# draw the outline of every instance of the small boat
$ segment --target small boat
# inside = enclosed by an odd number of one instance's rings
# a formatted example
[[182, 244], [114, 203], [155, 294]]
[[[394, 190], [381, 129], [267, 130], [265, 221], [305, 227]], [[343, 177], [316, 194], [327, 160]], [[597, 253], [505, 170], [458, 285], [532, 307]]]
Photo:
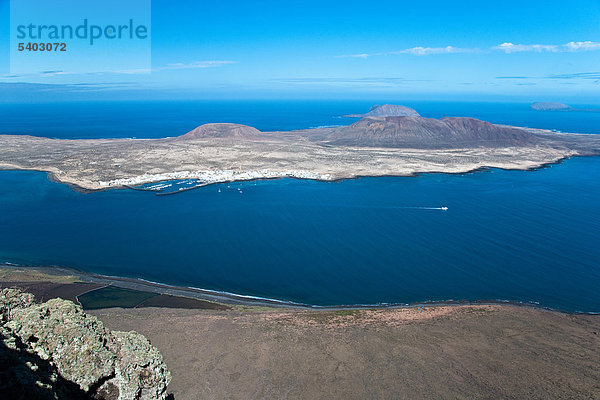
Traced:
[[445, 211], [448, 210], [448, 207], [444, 206], [445, 207], [441, 207], [440, 209]]

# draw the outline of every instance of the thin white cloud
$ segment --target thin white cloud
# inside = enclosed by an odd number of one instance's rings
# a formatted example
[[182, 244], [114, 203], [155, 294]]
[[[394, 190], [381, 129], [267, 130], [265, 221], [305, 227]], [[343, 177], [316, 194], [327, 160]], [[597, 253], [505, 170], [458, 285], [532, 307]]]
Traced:
[[164, 70], [190, 69], [203, 68], [213, 68], [237, 63], [234, 61], [220, 61], [213, 60], [209, 61], [197, 61], [190, 63], [179, 63], [167, 64], [166, 66], [155, 68], [153, 68], [153, 71]]
[[493, 50], [497, 50], [502, 51], [508, 54], [523, 52], [550, 52], [554, 53], [565, 52], [576, 52], [600, 50], [600, 42], [584, 41], [578, 42], [571, 42], [559, 45], [553, 44], [514, 44], [510, 42], [506, 42], [491, 48]]
[[506, 42], [492, 47], [487, 50], [482, 50], [478, 48], [463, 48], [451, 46], [439, 47], [428, 47], [418, 46], [401, 50], [375, 53], [364, 53], [334, 56], [337, 58], [354, 58], [365, 59], [376, 56], [400, 55], [405, 54], [420, 56], [447, 54], [474, 53], [483, 53], [491, 51], [500, 51], [508, 54], [526, 52], [535, 52], [539, 53], [546, 52], [554, 53], [573, 52], [600, 51], [600, 42], [586, 41], [572, 41], [565, 44], [515, 44], [510, 42]]
[[512, 53], [523, 52], [559, 52], [559, 46], [553, 45], [531, 44], [523, 45], [525, 44], [514, 44], [509, 42], [505, 42], [497, 46], [492, 47], [492, 50], [499, 50], [504, 52], [508, 54]]
[[99, 74], [125, 74], [129, 75], [142, 74], [148, 74], [152, 72], [153, 71], [149, 68], [138, 68], [140, 69], [119, 70], [111, 71], [99, 72]]
[[60, 75], [94, 75], [117, 74], [129, 75], [146, 74], [158, 71], [206, 68], [214, 68], [237, 63], [236, 61], [229, 61], [211, 60], [209, 61], [197, 61], [189, 63], [178, 63], [168, 64], [164, 66], [152, 68], [144, 68], [108, 71], [90, 72], [85, 73], [81, 72], [55, 71], [43, 71], [39, 73], [17, 74], [12, 74], [0, 75], [0, 79], [22, 78], [29, 77], [46, 77]]
[[272, 82], [297, 85], [321, 85], [346, 87], [351, 86], [366, 86], [389, 87], [393, 87], [403, 85], [414, 82], [430, 82], [430, 80], [419, 80], [407, 79], [400, 77], [363, 77], [359, 78], [343, 77], [305, 77], [301, 78], [272, 79]]
[[591, 51], [600, 50], [600, 42], [585, 41], [583, 42], [570, 42], [565, 45], [564, 46], [565, 50], [574, 52], [581, 51]]
[[364, 59], [375, 56], [382, 56], [406, 54], [420, 56], [444, 54], [471, 53], [480, 51], [479, 49], [471, 48], [460, 48], [451, 46], [441, 47], [426, 47], [419, 46], [396, 51], [374, 53], [368, 53], [345, 55], [336, 56], [336, 58], [359, 58]]
[[336, 58], [357, 58], [366, 59], [373, 56], [379, 55], [383, 55], [385, 53], [377, 53], [371, 54], [363, 53], [361, 54], [356, 54], [338, 55], [333, 57]]
[[423, 47], [419, 46], [395, 52], [390, 52], [387, 54], [409, 54], [421, 56], [429, 55], [446, 54], [469, 53], [477, 52], [477, 49], [467, 48], [459, 48], [451, 46], [441, 47]]
[[364, 53], [362, 54], [344, 55], [339, 56], [335, 56], [335, 58], [360, 58], [365, 59], [374, 55], [377, 55], [375, 54], [368, 54]]
[[234, 64], [238, 62], [232, 61], [222, 61], [213, 60], [209, 61], [197, 61], [189, 63], [177, 63], [167, 64], [160, 67], [148, 68], [125, 70], [108, 71], [103, 73], [124, 74], [147, 74], [153, 72], [168, 70], [196, 69], [201, 68], [214, 68], [226, 65]]

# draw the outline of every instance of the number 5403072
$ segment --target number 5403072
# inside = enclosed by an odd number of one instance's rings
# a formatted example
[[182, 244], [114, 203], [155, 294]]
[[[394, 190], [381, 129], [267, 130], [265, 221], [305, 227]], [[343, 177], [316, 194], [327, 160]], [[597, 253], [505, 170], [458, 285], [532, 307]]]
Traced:
[[28, 42], [30, 43], [18, 43], [18, 51], [31, 51], [35, 52], [40, 51], [40, 52], [47, 51], [66, 51], [66, 43], [34, 43]]

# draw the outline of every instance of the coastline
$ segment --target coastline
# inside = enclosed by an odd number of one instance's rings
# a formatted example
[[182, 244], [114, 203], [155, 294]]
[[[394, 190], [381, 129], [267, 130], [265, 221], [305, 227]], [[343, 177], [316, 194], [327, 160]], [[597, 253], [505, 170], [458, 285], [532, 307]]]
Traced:
[[[531, 165], [518, 167], [512, 166], [474, 166], [460, 171], [446, 170], [417, 171], [404, 173], [358, 174], [350, 174], [344, 177], [334, 177], [328, 174], [320, 176], [314, 176], [288, 173], [267, 173], [263, 175], [230, 179], [218, 179], [202, 181], [200, 175], [189, 175], [188, 171], [184, 171], [186, 176], [175, 176], [176, 173], [168, 173], [161, 175], [154, 175], [150, 179], [145, 175], [128, 178], [124, 181], [115, 182], [97, 187], [80, 182], [62, 178], [55, 171], [33, 168], [22, 168], [14, 166], [5, 169], [0, 163], [0, 171], [26, 171], [46, 173], [48, 180], [57, 183], [64, 184], [81, 193], [94, 193], [112, 189], [121, 190], [126, 189], [153, 192], [155, 191], [138, 188], [134, 185], [165, 183], [185, 179], [197, 179], [202, 182], [196, 186], [173, 192], [167, 193], [170, 195], [217, 184], [287, 179], [306, 180], [321, 182], [338, 182], [349, 180], [367, 178], [382, 178], [386, 177], [407, 178], [431, 174], [466, 175], [493, 170], [512, 171], [535, 171], [557, 165], [575, 157], [595, 157], [599, 154], [573, 154], [559, 157], [553, 160], [546, 161]], [[250, 173], [246, 171], [240, 174], [245, 176]]]
[[286, 310], [311, 311], [342, 311], [412, 309], [432, 307], [502, 306], [526, 308], [568, 315], [600, 315], [600, 312], [573, 311], [549, 307], [533, 302], [497, 299], [463, 300], [423, 301], [412, 303], [345, 304], [326, 306], [315, 305], [284, 300], [193, 287], [172, 285], [138, 278], [133, 278], [105, 275], [87, 272], [72, 268], [59, 266], [37, 266], [0, 262], [0, 269], [29, 270], [59, 277], [74, 276], [81, 282], [105, 286], [163, 295], [199, 300], [229, 306], [255, 307]]
[[[69, 185], [80, 191], [97, 191], [113, 188], [117, 189], [176, 180], [196, 180], [199, 185], [283, 178], [334, 181], [364, 177], [406, 177], [432, 173], [465, 174], [488, 169], [515, 170], [534, 170], [577, 156], [591, 156], [600, 154], [600, 135], [589, 134], [557, 133], [546, 130], [505, 126], [494, 128], [518, 130], [523, 140], [518, 142], [465, 142], [459, 146], [428, 141], [394, 146], [368, 145], [357, 139], [356, 143], [340, 144], [326, 140], [323, 135], [335, 133], [337, 128], [300, 130], [291, 132], [264, 132], [259, 136], [210, 136], [211, 129], [224, 129], [228, 135], [237, 130], [257, 131], [249, 127], [230, 124], [208, 124], [179, 137], [159, 139], [82, 139], [74, 140], [14, 135], [0, 135], [0, 146], [4, 151], [0, 164], [0, 170], [27, 170], [47, 172], [50, 180]], [[368, 132], [359, 130], [360, 134], [369, 136]]]

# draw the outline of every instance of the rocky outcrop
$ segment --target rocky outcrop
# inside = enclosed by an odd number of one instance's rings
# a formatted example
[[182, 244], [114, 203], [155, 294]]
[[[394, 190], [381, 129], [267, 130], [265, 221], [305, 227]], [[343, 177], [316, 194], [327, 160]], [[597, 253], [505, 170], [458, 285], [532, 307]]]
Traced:
[[384, 105], [376, 105], [372, 107], [368, 113], [364, 114], [354, 114], [348, 115], [345, 117], [386, 117], [401, 116], [405, 116], [420, 117], [419, 113], [413, 109], [405, 106], [397, 105], [386, 104]]
[[532, 110], [539, 111], [569, 111], [574, 110], [574, 108], [568, 105], [562, 103], [550, 102], [537, 102], [535, 103], [534, 103], [530, 106]]
[[6, 393], [11, 398], [82, 398], [135, 400], [165, 399], [167, 386], [171, 378], [161, 355], [145, 337], [135, 332], [110, 332], [97, 318], [85, 314], [80, 306], [62, 299], [53, 299], [41, 304], [34, 303], [33, 295], [15, 289], [3, 289], [0, 294], [0, 393]]

